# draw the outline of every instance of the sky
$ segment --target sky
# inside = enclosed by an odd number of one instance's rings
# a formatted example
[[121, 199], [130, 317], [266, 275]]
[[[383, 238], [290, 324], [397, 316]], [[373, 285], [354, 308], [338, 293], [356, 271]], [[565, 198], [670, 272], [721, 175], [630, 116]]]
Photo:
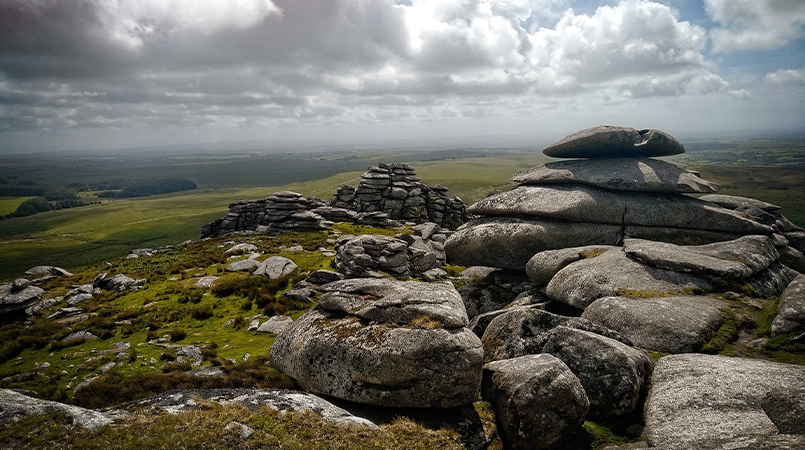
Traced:
[[678, 136], [722, 130], [805, 129], [805, 0], [506, 0], [0, 0], [0, 153], [121, 148], [226, 141], [348, 142], [401, 140], [420, 141], [443, 138], [486, 139], [555, 139], [594, 125], [612, 125], [660, 129]]

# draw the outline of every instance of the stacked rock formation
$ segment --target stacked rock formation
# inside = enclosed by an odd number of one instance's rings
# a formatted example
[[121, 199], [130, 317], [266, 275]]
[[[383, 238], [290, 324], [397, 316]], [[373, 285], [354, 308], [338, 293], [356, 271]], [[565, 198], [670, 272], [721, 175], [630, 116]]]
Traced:
[[327, 206], [324, 201], [314, 198], [304, 198], [301, 194], [288, 191], [281, 191], [273, 194], [263, 199], [255, 201], [246, 200], [235, 202], [229, 205], [229, 214], [224, 218], [209, 222], [202, 227], [202, 237], [211, 237], [224, 235], [238, 231], [254, 231], [266, 233], [279, 233], [286, 231], [322, 230], [333, 224], [321, 216], [310, 211], [321, 206]]
[[[776, 297], [789, 285], [778, 324], [801, 326], [801, 305], [799, 284], [791, 282], [805, 262], [801, 251], [803, 231], [780, 214], [780, 207], [751, 199], [715, 194], [719, 187], [691, 172], [652, 157], [683, 153], [683, 145], [662, 131], [598, 126], [569, 136], [544, 150], [546, 155], [574, 159], [549, 163], [513, 176], [517, 186], [510, 191], [493, 195], [471, 206], [467, 212], [478, 215], [453, 233], [444, 245], [449, 263], [500, 268], [478, 283], [483, 289], [464, 298], [474, 332], [481, 337], [484, 350], [484, 398], [493, 405], [504, 444], [512, 448], [559, 448], [580, 420], [619, 421], [640, 413], [654, 365], [643, 349], [667, 353], [699, 352], [725, 321], [723, 299], [706, 294], [710, 292], [742, 291], [765, 297]], [[528, 412], [536, 399], [523, 395], [522, 406], [501, 393], [544, 389], [557, 388], [544, 398], [539, 416]], [[563, 417], [563, 426], [552, 426], [558, 435], [522, 432], [525, 428], [547, 417]], [[583, 396], [569, 386], [558, 387], [556, 373], [567, 369], [583, 388]], [[504, 288], [496, 298], [485, 281]], [[740, 440], [743, 432], [729, 433], [728, 440]], [[533, 355], [552, 355], [538, 365]], [[656, 435], [666, 432], [652, 423]], [[522, 281], [524, 271], [533, 284]], [[685, 194], [708, 194], [698, 199]]]
[[[451, 262], [463, 265], [481, 265], [522, 271], [533, 256], [541, 252], [589, 246], [635, 247], [638, 239], [677, 245], [677, 254], [693, 251], [692, 246], [735, 240], [747, 236], [756, 236], [755, 245], [767, 249], [768, 264], [745, 271], [741, 277], [748, 278], [772, 265], [781, 255], [767, 244], [793, 255], [791, 260], [801, 260], [799, 249], [788, 246], [790, 236], [794, 245], [800, 245], [799, 235], [803, 231], [779, 214], [779, 207], [766, 204], [759, 207], [747, 199], [717, 195], [712, 202], [684, 195], [694, 193], [712, 194], [718, 190], [718, 186], [701, 178], [696, 174], [651, 157], [684, 153], [682, 145], [672, 137], [658, 130], [637, 130], [621, 127], [595, 127], [569, 136], [543, 150], [546, 155], [567, 158], [586, 158], [549, 163], [516, 175], [512, 178], [519, 185], [510, 191], [490, 196], [471, 206], [468, 211], [479, 216], [460, 228], [447, 242], [446, 251]], [[641, 263], [676, 272], [677, 283], [685, 288], [709, 289], [712, 285], [684, 277], [690, 273], [692, 268], [673, 268], [643, 259]], [[602, 255], [608, 248], [591, 248], [542, 256], [556, 258], [560, 269], [571, 262], [586, 258], [585, 251]], [[545, 282], [557, 272], [535, 275], [535, 280]], [[626, 257], [620, 249], [620, 256], [613, 252], [606, 256], [622, 262]], [[747, 248], [746, 257], [751, 259], [754, 251]], [[672, 247], [654, 250], [654, 254], [662, 253]], [[541, 269], [547, 263], [542, 261], [534, 265]]]
[[353, 210], [360, 213], [382, 212], [392, 219], [418, 223], [433, 222], [445, 228], [454, 229], [466, 221], [466, 206], [459, 197], [450, 198], [447, 195], [448, 189], [441, 185], [424, 185], [409, 164], [380, 164], [369, 168], [368, 172], [364, 173], [357, 188], [350, 186], [342, 186], [333, 197], [331, 206]]
[[277, 234], [289, 231], [321, 230], [329, 227], [335, 222], [350, 222], [362, 225], [389, 228], [400, 227], [403, 221], [420, 223], [433, 222], [446, 229], [455, 229], [467, 220], [466, 206], [460, 198], [447, 196], [448, 189], [440, 185], [429, 186], [422, 183], [409, 164], [380, 164], [364, 173], [357, 188], [342, 185], [329, 203], [314, 197], [305, 198], [299, 193], [287, 191], [277, 192], [263, 199], [254, 201], [244, 200], [230, 204], [228, 216], [202, 225], [202, 238], [220, 236], [240, 231], [251, 231], [270, 234]]

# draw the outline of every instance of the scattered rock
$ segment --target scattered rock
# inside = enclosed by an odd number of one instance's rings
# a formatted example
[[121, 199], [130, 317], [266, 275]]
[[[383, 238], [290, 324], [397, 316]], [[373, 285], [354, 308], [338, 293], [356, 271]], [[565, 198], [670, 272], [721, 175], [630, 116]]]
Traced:
[[805, 275], [798, 275], [789, 285], [782, 294], [779, 306], [779, 313], [775, 318], [771, 326], [771, 332], [772, 336], [776, 336], [796, 331], [805, 331]]
[[258, 247], [252, 244], [248, 243], [240, 243], [242, 244], [237, 244], [231, 247], [223, 253], [228, 256], [235, 255], [239, 255], [256, 252], [258, 249]]
[[254, 429], [244, 424], [237, 422], [230, 422], [224, 427], [224, 431], [237, 434], [240, 438], [244, 440], [248, 440], [254, 433]]
[[40, 301], [44, 290], [36, 286], [31, 286], [27, 279], [20, 278], [11, 283], [0, 283], [0, 314], [15, 311], [23, 311]]
[[489, 363], [483, 367], [483, 398], [490, 402], [495, 413], [498, 432], [507, 449], [559, 449], [578, 432], [590, 407], [589, 401], [582, 385], [578, 379], [562, 361], [548, 354], [531, 355]]
[[252, 274], [258, 276], [263, 276], [272, 279], [277, 279], [294, 273], [298, 268], [296, 264], [290, 259], [280, 256], [272, 256], [263, 261]]
[[[646, 426], [644, 435], [651, 447], [659, 447], [671, 450], [682, 449], [730, 449], [803, 448], [805, 438], [802, 434], [783, 437], [786, 427], [778, 428], [777, 423], [787, 423], [787, 411], [799, 411], [798, 421], [801, 425], [805, 409], [801, 398], [805, 384], [805, 367], [743, 358], [696, 354], [681, 354], [662, 357], [655, 367], [651, 389], [645, 407]], [[764, 400], [773, 392], [783, 392], [785, 397], [792, 400], [798, 396], [799, 406], [764, 410]], [[781, 439], [796, 444], [788, 447], [773, 444]]]
[[324, 284], [344, 279], [344, 275], [338, 272], [322, 269], [312, 271], [305, 280], [305, 281], [311, 284], [318, 285]]
[[260, 262], [256, 261], [252, 259], [246, 259], [242, 260], [235, 261], [227, 265], [228, 266], [224, 269], [228, 272], [253, 272], [260, 266]]
[[260, 333], [265, 333], [278, 334], [290, 325], [293, 321], [290, 317], [286, 316], [273, 316], [266, 321], [262, 323], [256, 331]]
[[203, 366], [191, 370], [184, 373], [199, 378], [210, 378], [223, 376], [225, 373], [223, 369], [219, 366]]
[[594, 323], [621, 333], [629, 338], [635, 346], [663, 353], [682, 353], [698, 351], [707, 342], [723, 323], [723, 316], [720, 308], [727, 306], [722, 302], [711, 297], [695, 296], [665, 297], [635, 299], [619, 297], [607, 297], [596, 300], [586, 308], [582, 316]]
[[62, 268], [54, 266], [42, 265], [44, 266], [36, 266], [29, 269], [24, 273], [29, 276], [42, 275], [47, 275], [59, 277], [70, 277], [74, 275], [66, 270]]
[[99, 337], [88, 331], [83, 330], [81, 331], [76, 331], [71, 333], [61, 340], [62, 343], [66, 343], [89, 340], [96, 339]]
[[198, 279], [197, 278], [196, 285], [197, 287], [206, 288], [210, 288], [213, 284], [219, 277], [215, 276], [206, 276]]
[[135, 291], [141, 288], [147, 280], [143, 279], [134, 279], [122, 274], [117, 274], [110, 278], [107, 278], [107, 273], [100, 273], [93, 281], [93, 286], [103, 289], [111, 291], [125, 292], [126, 291]]

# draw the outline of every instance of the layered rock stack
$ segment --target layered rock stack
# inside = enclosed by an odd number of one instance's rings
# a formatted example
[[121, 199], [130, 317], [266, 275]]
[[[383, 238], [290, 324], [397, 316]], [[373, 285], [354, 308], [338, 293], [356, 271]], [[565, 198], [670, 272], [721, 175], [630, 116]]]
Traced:
[[380, 212], [388, 215], [389, 219], [416, 222], [414, 223], [433, 222], [445, 228], [454, 229], [466, 221], [466, 206], [459, 197], [450, 198], [447, 195], [448, 189], [440, 185], [426, 185], [421, 182], [410, 165], [401, 163], [391, 164], [381, 164], [371, 167], [363, 174], [357, 188], [346, 186], [340, 187], [331, 201], [331, 206], [353, 210], [360, 213]]
[[433, 222], [446, 229], [455, 229], [467, 220], [466, 206], [460, 198], [447, 196], [448, 189], [442, 185], [423, 185], [409, 164], [380, 164], [364, 173], [357, 188], [350, 186], [342, 186], [329, 202], [313, 197], [304, 198], [301, 194], [289, 191], [277, 192], [263, 199], [254, 201], [245, 200], [230, 204], [228, 216], [202, 225], [202, 238], [220, 236], [240, 231], [252, 231], [270, 234], [277, 234], [289, 231], [323, 230], [337, 222], [348, 222], [364, 225], [387, 228], [399, 227], [404, 222], [422, 223]]
[[292, 231], [319, 230], [325, 229], [333, 223], [310, 211], [316, 208], [327, 205], [325, 201], [314, 198], [304, 198], [301, 194], [289, 191], [283, 191], [274, 193], [263, 199], [255, 201], [246, 200], [235, 202], [229, 205], [229, 214], [224, 218], [209, 222], [202, 227], [202, 237], [211, 237], [224, 235], [239, 231], [253, 231], [269, 233], [274, 232]]

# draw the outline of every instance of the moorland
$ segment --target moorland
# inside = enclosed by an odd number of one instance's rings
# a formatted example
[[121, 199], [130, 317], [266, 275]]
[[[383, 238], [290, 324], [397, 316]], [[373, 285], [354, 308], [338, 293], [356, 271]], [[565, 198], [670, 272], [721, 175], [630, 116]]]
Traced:
[[[17, 155], [0, 157], [0, 187], [29, 187], [47, 191], [76, 193], [88, 205], [0, 221], [0, 280], [11, 279], [36, 264], [52, 264], [70, 269], [125, 255], [134, 248], [163, 246], [199, 238], [201, 224], [225, 215], [229, 202], [245, 199], [259, 199], [279, 190], [290, 190], [327, 200], [344, 184], [355, 185], [367, 167], [378, 162], [405, 162], [411, 164], [425, 183], [445, 185], [469, 205], [494, 191], [508, 189], [513, 173], [550, 161], [536, 148], [462, 148], [457, 149], [418, 151], [381, 151], [373, 150], [295, 153], [268, 153], [256, 151], [181, 153], [140, 152], [121, 154], [106, 153]], [[678, 165], [701, 172], [704, 178], [721, 184], [723, 193], [758, 198], [781, 206], [783, 214], [798, 225], [805, 226], [805, 139], [724, 139], [716, 141], [686, 142], [686, 154], [663, 158]], [[193, 190], [131, 199], [103, 198], [103, 190], [92, 189], [113, 182], [146, 180], [178, 178], [192, 181], [198, 188]], [[0, 216], [13, 213], [19, 205], [33, 197], [0, 197]]]
[[[0, 186], [36, 187], [52, 192], [73, 190], [88, 205], [0, 221], [0, 281], [12, 280], [36, 264], [60, 265], [74, 274], [42, 283], [47, 298], [68, 295], [74, 286], [90, 284], [99, 272], [117, 273], [148, 280], [143, 289], [132, 292], [104, 292], [82, 302], [83, 320], [36, 318], [7, 322], [0, 327], [0, 387], [26, 390], [36, 396], [98, 409], [173, 389], [294, 386], [291, 379], [266, 364], [275, 335], [248, 331], [251, 318], [283, 314], [295, 319], [313, 305], [299, 304], [280, 295], [311, 271], [330, 267], [332, 257], [316, 249], [333, 250], [333, 239], [342, 234], [394, 234], [398, 231], [339, 223], [325, 232], [296, 232], [273, 237], [245, 235], [235, 240], [253, 244], [261, 254], [289, 257], [298, 264], [298, 271], [279, 280], [265, 280], [223, 270], [229, 261], [222, 251], [232, 245], [232, 236], [199, 241], [201, 224], [225, 216], [229, 202], [261, 198], [285, 189], [328, 200], [341, 184], [355, 185], [367, 167], [380, 162], [408, 162], [425, 183], [445, 185], [468, 204], [509, 187], [512, 174], [550, 160], [535, 149], [508, 148], [402, 152], [350, 151], [293, 154], [252, 152], [124, 155], [88, 154], [0, 157]], [[96, 432], [73, 427], [65, 416], [54, 414], [0, 427], [0, 441], [45, 448], [59, 441], [64, 448], [86, 447], [125, 448], [197, 448], [202, 442], [210, 448], [230, 448], [234, 441], [219, 430], [228, 421], [241, 421], [259, 429], [253, 444], [289, 448], [362, 446], [366, 448], [464, 448], [455, 431], [430, 431], [410, 421], [395, 421], [376, 431], [344, 432], [310, 414], [279, 415], [266, 409], [255, 413], [242, 408], [205, 405], [196, 411], [178, 416], [153, 416], [145, 409], [125, 420], [125, 427], [104, 428]], [[686, 141], [687, 153], [664, 159], [700, 172], [704, 178], [721, 184], [722, 193], [749, 196], [780, 205], [784, 216], [805, 227], [805, 140], [775, 140]], [[763, 349], [751, 349], [746, 343], [769, 334], [779, 299], [755, 299], [751, 308], [739, 301], [724, 298], [742, 319], [728, 319], [709, 344], [707, 352], [804, 364], [801, 348], [789, 349], [772, 338]], [[99, 197], [100, 188], [112, 181], [177, 178], [191, 180], [198, 189], [130, 199]], [[187, 375], [192, 366], [175, 354], [178, 346], [199, 346], [202, 366], [219, 367], [224, 376], [206, 379]], [[584, 423], [586, 449], [629, 440], [594, 422]], [[494, 423], [488, 402], [474, 404], [487, 435], [494, 435]], [[0, 215], [7, 215], [31, 196], [0, 198]], [[164, 247], [149, 257], [126, 259], [131, 249]], [[74, 329], [87, 330], [98, 338], [64, 341]], [[195, 281], [204, 276], [220, 276], [211, 289], [198, 288]], [[111, 351], [121, 341], [131, 345], [125, 352]], [[77, 389], [80, 384], [93, 379], [92, 389]], [[452, 276], [462, 268], [444, 266]], [[54, 311], [66, 302], [52, 304]]]

